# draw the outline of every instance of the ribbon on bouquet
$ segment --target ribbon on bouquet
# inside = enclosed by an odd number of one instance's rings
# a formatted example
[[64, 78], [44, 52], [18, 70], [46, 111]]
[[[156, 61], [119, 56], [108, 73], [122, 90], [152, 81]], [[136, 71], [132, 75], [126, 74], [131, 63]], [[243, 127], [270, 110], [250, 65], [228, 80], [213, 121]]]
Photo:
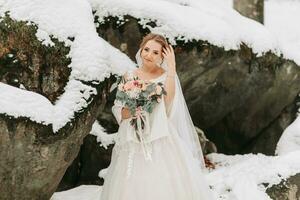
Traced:
[[[149, 114], [148, 112], [141, 110], [137, 110], [136, 113], [137, 124], [137, 128], [136, 132], [139, 137], [143, 153], [146, 160], [152, 160], [152, 155], [151, 157], [152, 151], [150, 144], [145, 141], [146, 139], [150, 134]], [[142, 123], [144, 123], [144, 128], [142, 128]]]

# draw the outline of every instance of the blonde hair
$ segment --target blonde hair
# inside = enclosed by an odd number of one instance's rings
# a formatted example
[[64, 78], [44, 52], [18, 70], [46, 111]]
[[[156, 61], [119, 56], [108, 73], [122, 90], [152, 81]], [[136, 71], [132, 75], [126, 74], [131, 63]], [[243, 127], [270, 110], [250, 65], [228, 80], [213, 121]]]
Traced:
[[140, 49], [142, 50], [146, 44], [149, 40], [153, 40], [157, 42], [162, 45], [162, 49], [163, 48], [168, 46], [168, 43], [165, 37], [159, 34], [151, 33], [150, 33], [143, 37], [143, 38], [142, 42], [140, 44]]

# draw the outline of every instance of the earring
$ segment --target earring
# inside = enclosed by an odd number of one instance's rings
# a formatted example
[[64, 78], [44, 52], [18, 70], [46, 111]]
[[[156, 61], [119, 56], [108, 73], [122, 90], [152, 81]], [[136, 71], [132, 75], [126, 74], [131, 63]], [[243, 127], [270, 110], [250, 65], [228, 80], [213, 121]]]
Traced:
[[163, 62], [163, 60], [159, 61], [156, 63], [156, 65], [161, 67], [161, 66]]
[[164, 60], [162, 58], [160, 65], [161, 66]]

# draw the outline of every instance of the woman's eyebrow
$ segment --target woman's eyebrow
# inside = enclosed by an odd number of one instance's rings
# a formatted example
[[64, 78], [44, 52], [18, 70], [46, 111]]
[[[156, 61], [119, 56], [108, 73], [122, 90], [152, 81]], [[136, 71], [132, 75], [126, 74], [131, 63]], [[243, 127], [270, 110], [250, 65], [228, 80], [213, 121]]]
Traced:
[[[159, 50], [155, 50], [157, 49], [153, 50], [155, 52], [159, 52]], [[145, 49], [151, 49], [149, 47], [145, 47]]]

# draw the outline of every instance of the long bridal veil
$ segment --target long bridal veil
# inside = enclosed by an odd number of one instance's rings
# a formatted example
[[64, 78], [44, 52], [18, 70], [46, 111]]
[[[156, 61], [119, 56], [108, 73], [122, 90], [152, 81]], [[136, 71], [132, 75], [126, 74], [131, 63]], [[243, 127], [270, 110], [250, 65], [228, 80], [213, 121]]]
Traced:
[[[192, 154], [194, 159], [198, 162], [198, 166], [200, 166], [202, 170], [206, 171], [204, 159], [200, 143], [199, 138], [193, 123], [185, 101], [181, 87], [180, 81], [177, 75], [175, 77], [175, 95], [171, 106], [169, 110], [169, 119], [175, 127], [180, 137]], [[142, 67], [142, 59], [140, 55], [141, 49], [139, 49], [135, 56], [137, 63], [138, 67]], [[164, 59], [160, 66], [166, 71], [168, 71], [167, 64]]]

